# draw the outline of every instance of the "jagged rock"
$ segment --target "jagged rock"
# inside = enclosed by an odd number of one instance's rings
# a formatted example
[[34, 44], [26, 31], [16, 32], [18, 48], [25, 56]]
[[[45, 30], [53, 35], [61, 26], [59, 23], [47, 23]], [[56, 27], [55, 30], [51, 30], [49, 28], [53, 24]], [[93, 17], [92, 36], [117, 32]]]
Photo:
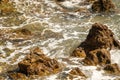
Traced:
[[68, 79], [73, 80], [74, 78], [78, 78], [78, 76], [80, 80], [85, 80], [86, 79], [86, 75], [82, 72], [81, 71], [77, 66], [76, 68], [74, 68], [70, 71], [68, 75]]
[[75, 49], [71, 55], [71, 56], [76, 57], [85, 58], [86, 56], [84, 49], [80, 48], [76, 48], [78, 49]]
[[112, 1], [113, 0], [98, 0], [94, 2], [92, 6], [93, 13], [94, 12], [99, 12], [97, 13], [102, 12], [115, 12], [115, 6]]
[[69, 74], [74, 75], [76, 75], [86, 77], [84, 73], [83, 72], [82, 73], [80, 69], [76, 67], [77, 68], [73, 68], [69, 73]]
[[18, 64], [20, 71], [19, 69], [20, 72], [25, 74], [28, 75], [33, 75], [46, 76], [47, 75], [56, 73], [60, 71], [61, 69], [60, 63], [54, 59], [50, 59], [49, 57], [45, 56], [45, 54], [43, 54], [41, 50], [39, 48], [35, 48], [32, 52], [31, 50], [31, 53], [22, 61]]
[[111, 63], [111, 59], [109, 51], [108, 51], [105, 49], [97, 49], [92, 51], [89, 52], [89, 54], [88, 52], [86, 57], [83, 61], [84, 63], [88, 65], [99, 65], [97, 64], [101, 65], [110, 64]]
[[8, 75], [10, 76], [9, 77], [12, 79], [17, 80], [21, 79], [22, 80], [28, 80], [28, 79], [25, 74], [19, 73], [12, 73]]
[[109, 74], [120, 75], [120, 69], [118, 65], [119, 64], [113, 63], [115, 64], [109, 64], [104, 67], [104, 70]]
[[94, 23], [96, 24], [93, 24], [91, 29], [90, 30], [88, 35], [87, 36], [86, 40], [85, 41], [81, 43], [79, 47], [82, 47], [85, 51], [86, 53], [92, 50], [99, 49], [99, 48], [103, 48], [107, 49], [110, 48], [108, 49], [116, 48], [120, 48], [120, 44], [119, 41], [114, 38], [114, 34], [110, 29], [109, 30], [107, 26], [99, 23]]

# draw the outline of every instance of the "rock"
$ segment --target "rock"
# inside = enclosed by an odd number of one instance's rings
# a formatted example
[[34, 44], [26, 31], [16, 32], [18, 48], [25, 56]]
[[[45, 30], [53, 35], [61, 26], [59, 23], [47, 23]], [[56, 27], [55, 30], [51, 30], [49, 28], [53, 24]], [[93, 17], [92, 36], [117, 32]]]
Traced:
[[71, 80], [75, 80], [73, 79], [77, 78], [81, 80], [86, 80], [86, 77], [84, 73], [82, 72], [81, 71], [78, 67], [76, 67], [72, 69], [69, 73], [67, 77], [67, 79]]
[[105, 72], [107, 72], [109, 74], [116, 75], [120, 75], [120, 69], [118, 65], [119, 64], [113, 63], [115, 64], [109, 64], [104, 67]]
[[71, 55], [72, 56], [74, 57], [85, 58], [86, 56], [84, 49], [80, 48], [76, 48], [78, 49], [75, 49]]
[[27, 56], [25, 59], [18, 64], [20, 70], [18, 71], [27, 75], [33, 75], [46, 76], [47, 75], [56, 73], [60, 71], [61, 69], [60, 63], [56, 60], [55, 59], [51, 59], [44, 54], [43, 53], [39, 48], [36, 48], [32, 51], [30, 51], [32, 52], [28, 55]]
[[21, 79], [22, 80], [28, 80], [28, 79], [25, 74], [19, 73], [12, 73], [8, 75], [10, 76], [9, 77], [12, 79], [17, 80]]
[[76, 67], [77, 68], [73, 68], [69, 73], [69, 74], [74, 75], [86, 77], [84, 73], [83, 72], [82, 73], [80, 69]]
[[109, 51], [108, 51], [105, 49], [95, 49], [97, 50], [90, 51], [87, 55], [85, 59], [83, 61], [85, 64], [90, 65], [101, 65], [110, 64], [111, 63], [111, 59]]
[[119, 41], [114, 38], [114, 34], [110, 29], [109, 30], [107, 26], [99, 23], [94, 23], [96, 24], [93, 24], [91, 29], [90, 30], [88, 35], [87, 36], [86, 40], [85, 41], [81, 43], [79, 47], [82, 47], [85, 51], [87, 53], [92, 50], [98, 49], [101, 48], [109, 49], [107, 48], [111, 49], [116, 48], [120, 48], [120, 44]]
[[92, 11], [95, 12], [99, 12], [97, 13], [104, 12], [115, 12], [115, 6], [112, 1], [113, 0], [99, 0], [95, 1], [92, 5]]

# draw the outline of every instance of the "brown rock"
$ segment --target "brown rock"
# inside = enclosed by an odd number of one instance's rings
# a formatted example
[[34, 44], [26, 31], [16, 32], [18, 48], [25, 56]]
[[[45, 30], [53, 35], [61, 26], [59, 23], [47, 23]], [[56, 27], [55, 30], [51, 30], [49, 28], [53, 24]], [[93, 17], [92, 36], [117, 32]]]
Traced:
[[115, 10], [115, 6], [112, 1], [113, 0], [98, 0], [94, 2], [92, 6], [93, 13], [94, 12], [99, 12], [97, 13], [102, 12], [114, 12]]
[[71, 56], [76, 57], [85, 58], [86, 56], [84, 49], [80, 48], [76, 48], [78, 49], [75, 49], [71, 55]]
[[109, 51], [108, 51], [105, 49], [95, 49], [97, 50], [90, 51], [87, 55], [85, 59], [83, 61], [85, 64], [90, 65], [99, 65], [97, 64], [101, 65], [110, 64], [111, 63], [111, 59]]
[[50, 59], [49, 57], [45, 56], [39, 48], [35, 48], [37, 49], [32, 50], [30, 54], [22, 61], [18, 64], [18, 65], [20, 69], [19, 71], [27, 75], [36, 75], [43, 76], [56, 73], [60, 71], [61, 69], [60, 63], [54, 59]]
[[119, 64], [114, 63], [116, 64], [109, 64], [104, 67], [104, 69], [107, 73], [116, 75], [120, 75], [120, 69], [118, 65]]
[[74, 75], [86, 77], [84, 73], [83, 72], [82, 73], [80, 69], [76, 67], [77, 68], [73, 68], [69, 73], [72, 75]]
[[24, 80], [28, 80], [28, 79], [25, 74], [19, 73], [13, 73], [9, 74], [9, 77], [12, 79], [17, 80], [21, 80], [19, 79]]
[[115, 47], [120, 48], [120, 44], [119, 41], [118, 41], [114, 38], [114, 34], [113, 33], [110, 29], [109, 30], [107, 26], [99, 23], [94, 23], [96, 24], [93, 24], [91, 29], [90, 30], [88, 35], [85, 41], [80, 44], [80, 47], [84, 48], [84, 49], [87, 54], [89, 51], [101, 48], [109, 49], [108, 48], [110, 49], [115, 48]]

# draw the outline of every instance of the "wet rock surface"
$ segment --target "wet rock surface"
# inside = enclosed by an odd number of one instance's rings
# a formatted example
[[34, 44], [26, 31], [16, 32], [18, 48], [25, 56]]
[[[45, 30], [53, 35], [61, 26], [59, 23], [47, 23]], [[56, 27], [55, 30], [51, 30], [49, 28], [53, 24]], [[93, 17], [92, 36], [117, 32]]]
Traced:
[[88, 65], [99, 65], [97, 64], [101, 65], [110, 64], [111, 62], [111, 57], [109, 51], [108, 51], [105, 49], [96, 49], [94, 50], [93, 50], [86, 54], [88, 55], [86, 57], [83, 61], [84, 63]]
[[99, 12], [97, 13], [102, 12], [115, 12], [115, 6], [112, 1], [113, 0], [99, 0], [95, 1], [92, 5], [92, 8], [93, 12]]
[[114, 63], [115, 64], [109, 64], [104, 67], [104, 69], [107, 74], [120, 75], [120, 66], [119, 68], [118, 64]]
[[120, 48], [120, 44], [119, 41], [117, 41], [114, 37], [114, 33], [105, 25], [98, 23], [94, 23], [96, 24], [93, 24], [91, 29], [89, 30], [89, 34], [87, 36], [86, 40], [80, 44], [80, 47], [84, 48], [84, 49], [86, 53], [92, 50], [99, 49], [97, 48], [102, 48], [109, 49], [107, 48], [111, 49], [116, 48]]
[[32, 75], [47, 76], [48, 75], [57, 73], [61, 71], [62, 69], [61, 65], [57, 60], [53, 59], [52, 59], [48, 57], [44, 54], [43, 54], [42, 50], [37, 47], [38, 48], [36, 48], [32, 51], [31, 52], [31, 53], [27, 55], [27, 56], [24, 60], [19, 63], [18, 62], [19, 71], [17, 71], [21, 73], [18, 73], [14, 74], [14, 73], [10, 75], [13, 77], [13, 80], [15, 76], [15, 78], [18, 77], [23, 78], [24, 76], [23, 77], [24, 74], [28, 76]]
[[[86, 55], [85, 54], [87, 55], [83, 57], [86, 58], [82, 61], [86, 64], [89, 65], [101, 65], [110, 64], [111, 62], [111, 58], [110, 53], [108, 49], [119, 48], [120, 48], [120, 44], [119, 41], [117, 41], [114, 37], [114, 36], [113, 32], [109, 29], [108, 28], [107, 26], [99, 23], [94, 23], [96, 24], [93, 24], [91, 29], [89, 30], [89, 34], [87, 36], [86, 40], [82, 42], [78, 48], [73, 51], [72, 55], [76, 56], [77, 57], [82, 55]], [[82, 51], [79, 49], [83, 49]]]

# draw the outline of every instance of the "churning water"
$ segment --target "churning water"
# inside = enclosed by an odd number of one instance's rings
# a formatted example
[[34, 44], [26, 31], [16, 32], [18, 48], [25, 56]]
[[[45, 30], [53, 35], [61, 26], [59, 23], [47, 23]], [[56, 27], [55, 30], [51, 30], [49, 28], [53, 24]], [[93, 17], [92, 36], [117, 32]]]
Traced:
[[[98, 22], [104, 24], [105, 24], [114, 32], [116, 39], [120, 40], [120, 11], [119, 13], [120, 4], [119, 0], [115, 0], [113, 1], [117, 7], [118, 11], [116, 14], [110, 15], [101, 15], [86, 13], [88, 12], [83, 13], [71, 11], [73, 9], [81, 8], [85, 8], [89, 9], [91, 5], [82, 5], [83, 0], [67, 0], [61, 4], [56, 3], [54, 0], [10, 0], [13, 1], [17, 10], [20, 14], [14, 16], [15, 19], [13, 20], [12, 21], [13, 17], [9, 16], [0, 17], [0, 30], [4, 31], [9, 29], [12, 30], [28, 26], [38, 26], [43, 28], [45, 29], [41, 30], [41, 34], [39, 34], [35, 37], [28, 39], [24, 40], [24, 39], [19, 37], [19, 40], [22, 40], [17, 42], [11, 41], [12, 39], [16, 39], [12, 37], [10, 40], [5, 40], [4, 44], [0, 44], [0, 56], [1, 54], [0, 61], [0, 65], [1, 65], [0, 69], [0, 73], [7, 71], [7, 70], [11, 65], [15, 65], [22, 60], [32, 47], [38, 46], [42, 49], [44, 53], [52, 58], [54, 58], [58, 59], [58, 61], [62, 62], [66, 65], [66, 69], [61, 72], [57, 74], [37, 79], [35, 80], [69, 80], [68, 78], [64, 78], [63, 75], [67, 74], [71, 69], [75, 67], [79, 67], [86, 75], [88, 77], [87, 80], [119, 80], [120, 78], [119, 76], [113, 76], [105, 75], [103, 70], [97, 70], [97, 67], [93, 66], [84, 66], [79, 62], [83, 59], [73, 58], [69, 58], [69, 60], [65, 59], [68, 58], [70, 54], [86, 37], [92, 24]], [[120, 67], [120, 50], [113, 50], [110, 52], [111, 54], [112, 63], [118, 63]], [[75, 78], [73, 79], [75, 80], [84, 80], [84, 78], [80, 78], [79, 76]], [[9, 55], [4, 49], [8, 48], [11, 52]], [[48, 34], [50, 33], [46, 34], [46, 31], [52, 31], [54, 35]], [[6, 34], [3, 38], [8, 37], [13, 34]], [[61, 8], [63, 7], [70, 10], [66, 11], [65, 11]], [[45, 36], [45, 38], [41, 40], [40, 36]], [[4, 40], [2, 37], [0, 41]]]

